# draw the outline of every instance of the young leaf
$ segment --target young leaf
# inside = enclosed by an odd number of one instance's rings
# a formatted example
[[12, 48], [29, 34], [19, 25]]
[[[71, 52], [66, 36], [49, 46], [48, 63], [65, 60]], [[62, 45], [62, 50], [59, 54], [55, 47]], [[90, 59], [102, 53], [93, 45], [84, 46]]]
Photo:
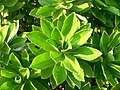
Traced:
[[48, 45], [50, 44], [45, 41], [48, 39], [43, 33], [36, 31], [34, 31], [29, 33], [28, 32], [27, 36], [30, 41], [39, 47], [40, 47], [45, 50], [48, 51], [52, 51], [53, 50], [54, 52], [54, 48], [50, 45]]
[[22, 61], [21, 59], [23, 67], [29, 67], [30, 64], [29, 59], [29, 55], [27, 51], [28, 50], [23, 50], [21, 55], [22, 59]]
[[8, 30], [9, 26], [8, 25], [4, 25], [4, 26], [0, 28], [0, 43], [1, 45], [4, 41], [7, 35]]
[[50, 67], [54, 65], [54, 61], [51, 59], [50, 54], [49, 52], [45, 52], [47, 53], [42, 53], [44, 54], [39, 55], [33, 59], [33, 60], [30, 66], [32, 68], [40, 69], [44, 69]]
[[73, 51], [74, 56], [75, 56], [82, 59], [89, 61], [93, 60], [97, 58], [102, 55], [102, 53], [96, 49], [95, 49], [91, 47], [81, 46], [83, 47], [80, 47]]
[[101, 52], [102, 50], [105, 55], [108, 51], [108, 45], [110, 41], [109, 36], [106, 31], [103, 31], [102, 36], [100, 40], [100, 46]]
[[[116, 32], [113, 36], [111, 40], [111, 41], [108, 46], [109, 47], [109, 51], [110, 50], [116, 46], [120, 43], [120, 32]], [[112, 36], [112, 35], [111, 34], [111, 36]]]
[[51, 51], [50, 52], [50, 56], [55, 62], [59, 62], [64, 60], [65, 58], [64, 54], [62, 53]]
[[92, 34], [92, 30], [82, 30], [74, 34], [72, 38], [71, 39], [72, 47], [75, 48], [76, 48], [86, 43], [88, 39], [91, 35]]
[[59, 41], [63, 39], [62, 33], [57, 29], [59, 28], [54, 28], [51, 34], [51, 36], [55, 41], [59, 43]]
[[49, 38], [51, 37], [51, 33], [53, 29], [53, 24], [50, 22], [46, 20], [42, 19], [41, 20], [41, 24], [40, 22], [41, 26], [41, 29], [44, 34]]
[[79, 63], [76, 58], [70, 55], [66, 55], [64, 60], [63, 63], [64, 67], [71, 72], [73, 72], [77, 74], [81, 74], [82, 75], [79, 71], [80, 69], [82, 72], [82, 69], [79, 64]]
[[78, 24], [78, 20], [75, 13], [73, 13], [69, 15], [65, 20], [61, 31], [63, 35], [64, 35], [66, 40], [70, 39], [74, 34], [77, 29], [78, 25], [77, 22]]
[[53, 78], [54, 78], [57, 85], [61, 84], [62, 83], [66, 80], [67, 76], [67, 71], [64, 66], [63, 67], [61, 62], [57, 62], [59, 63], [56, 63], [53, 69]]
[[28, 79], [30, 76], [30, 72], [28, 68], [22, 68], [20, 69], [19, 70], [19, 71], [23, 77], [24, 78]]
[[64, 21], [66, 17], [64, 13], [58, 20], [57, 22], [57, 26], [60, 31], [62, 30], [62, 28]]
[[16, 35], [19, 28], [19, 20], [15, 21], [14, 23], [10, 24], [10, 27], [9, 27], [6, 39], [7, 43], [8, 42]]
[[9, 59], [12, 63], [14, 65], [18, 66], [22, 66], [19, 60], [14, 54], [15, 53], [11, 53], [9, 57]]

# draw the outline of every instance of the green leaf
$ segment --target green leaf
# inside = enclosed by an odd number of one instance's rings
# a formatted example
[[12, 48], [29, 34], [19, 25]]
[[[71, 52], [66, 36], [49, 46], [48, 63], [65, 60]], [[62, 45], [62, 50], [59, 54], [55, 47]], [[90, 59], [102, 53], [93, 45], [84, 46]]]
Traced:
[[81, 88], [81, 90], [90, 90], [91, 84], [90, 86], [90, 82], [86, 82]]
[[73, 13], [69, 15], [65, 20], [63, 24], [62, 30], [61, 31], [63, 35], [64, 35], [66, 40], [70, 39], [74, 34], [77, 29], [78, 25], [78, 20], [75, 13]]
[[118, 85], [112, 87], [111, 90], [120, 90], [120, 84], [116, 84]]
[[120, 73], [120, 66], [116, 64], [111, 63], [107, 64], [112, 68], [116, 70], [116, 71]]
[[65, 11], [66, 10], [63, 10], [62, 8], [57, 10], [53, 13], [53, 22], [57, 20], [62, 16]]
[[120, 16], [120, 10], [115, 7], [111, 6], [108, 7], [104, 9], [107, 10], [112, 13], [116, 15]]
[[50, 84], [51, 82], [52, 89], [54, 89], [58, 86], [55, 81], [53, 77], [54, 76], [50, 77]]
[[64, 13], [61, 17], [60, 16], [57, 22], [57, 26], [60, 31], [62, 30], [62, 28], [64, 21], [66, 17]]
[[42, 5], [49, 5], [47, 6], [54, 4], [59, 3], [57, 2], [62, 2], [62, 0], [43, 0], [45, 1], [41, 0], [38, 0], [38, 2]]
[[99, 10], [95, 8], [92, 8], [91, 10], [92, 14], [102, 22], [105, 24], [106, 23], [106, 19], [103, 14], [101, 14]]
[[32, 80], [32, 82], [37, 89], [38, 90], [48, 90], [46, 87], [36, 80]]
[[41, 53], [47, 52], [45, 50], [38, 48], [34, 45], [34, 44], [30, 43], [29, 42], [28, 47], [33, 54], [37, 56], [38, 55], [43, 54]]
[[5, 82], [1, 85], [0, 90], [14, 90], [16, 88], [16, 84], [12, 81], [7, 81]]
[[4, 25], [4, 26], [0, 28], [0, 43], [1, 45], [4, 41], [7, 35], [8, 30], [9, 26], [8, 25]]
[[17, 75], [14, 73], [9, 71], [4, 69], [5, 70], [1, 70], [1, 76], [7, 78], [13, 78]]
[[73, 72], [72, 75], [73, 73], [74, 78], [78, 80], [78, 81], [82, 81], [85, 82], [84, 73], [83, 69], [82, 68], [78, 70], [79, 74]]
[[120, 22], [120, 17], [116, 15], [115, 14], [115, 19], [114, 23], [115, 21], [115, 26], [118, 26]]
[[27, 68], [27, 66], [28, 68], [30, 64], [29, 59], [29, 55], [27, 51], [28, 50], [23, 50], [21, 55], [22, 61], [21, 59], [22, 66]]
[[79, 32], [75, 33], [71, 39], [72, 47], [75, 48], [76, 48], [86, 43], [88, 39], [91, 35], [92, 34], [92, 30], [80, 30]]
[[[76, 90], [74, 89], [73, 89], [72, 85], [70, 88], [70, 85], [65, 85], [65, 89], [68, 90]], [[71, 87], [72, 87], [72, 88], [71, 89]]]
[[38, 8], [34, 8], [34, 10], [33, 8], [29, 14], [30, 15], [37, 18], [41, 18], [41, 15], [37, 14]]
[[33, 25], [32, 26], [32, 30], [35, 31], [41, 31], [41, 27]]
[[5, 82], [9, 79], [7, 79], [5, 78], [0, 76], [0, 86]]
[[10, 27], [9, 27], [6, 39], [7, 43], [8, 42], [16, 35], [19, 28], [19, 20], [15, 21], [14, 23], [10, 24]]
[[60, 62], [64, 60], [65, 58], [64, 54], [62, 53], [51, 51], [50, 52], [50, 57], [56, 62]]
[[42, 19], [41, 20], [41, 29], [44, 34], [49, 38], [51, 37], [51, 33], [53, 29], [53, 24], [49, 21]]
[[[66, 80], [66, 81], [69, 86], [69, 88], [73, 90], [74, 87], [75, 89], [75, 83], [71, 80], [72, 79], [68, 76]], [[66, 89], [66, 88], [65, 87], [65, 89]]]
[[49, 67], [45, 69], [42, 69], [41, 72], [41, 78], [44, 79], [50, 78], [52, 76], [52, 72], [53, 68]]
[[12, 63], [14, 65], [18, 66], [22, 66], [19, 60], [14, 54], [15, 53], [11, 53], [9, 57], [9, 59]]
[[75, 56], [82, 59], [89, 61], [93, 60], [97, 58], [102, 55], [102, 53], [96, 49], [95, 49], [91, 47], [84, 46], [80, 47], [75, 50], [73, 50], [73, 52], [74, 56]]
[[100, 0], [94, 0], [94, 2], [98, 5], [102, 7], [108, 7], [105, 3]]
[[26, 15], [22, 14], [20, 14], [16, 15], [16, 16], [11, 19], [13, 20], [20, 20]]
[[[79, 63], [76, 58], [71, 55], [65, 55], [65, 58], [63, 62], [64, 67], [71, 72], [73, 72], [77, 74], [81, 74], [82, 75], [79, 71], [80, 69], [82, 73], [84, 72], [83, 71], [79, 64]], [[85, 75], [83, 75], [83, 76], [84, 76]]]
[[32, 63], [31, 63], [30, 67], [38, 69], [44, 69], [50, 67], [54, 65], [54, 61], [51, 59], [50, 54], [51, 53], [48, 52], [44, 53], [40, 55], [39, 55], [33, 59]]
[[23, 77], [24, 79], [28, 79], [30, 76], [30, 72], [28, 68], [22, 68], [20, 69], [19, 70], [19, 71]]
[[57, 85], [61, 84], [62, 83], [66, 80], [67, 76], [67, 71], [63, 65], [61, 65], [63, 64], [59, 62], [56, 64], [55, 65], [53, 69], [53, 78], [54, 78]]
[[43, 49], [47, 51], [54, 51], [54, 48], [50, 45], [48, 45], [50, 44], [45, 41], [48, 39], [43, 33], [36, 31], [34, 31], [29, 33], [28, 32], [27, 36], [30, 41], [37, 46], [42, 48]]
[[114, 35], [110, 35], [114, 37], [111, 37], [111, 41], [108, 46], [109, 47], [109, 51], [110, 50], [116, 46], [120, 43], [120, 32], [116, 32], [114, 33], [112, 34]]
[[19, 0], [2, 0], [2, 2], [1, 0], [2, 4], [8, 7], [11, 7], [15, 5], [18, 1]]
[[101, 63], [102, 62], [97, 62], [96, 64], [95, 62], [95, 66], [94, 70], [95, 68], [94, 73], [96, 80], [96, 82], [99, 88], [102, 88], [104, 83], [103, 79], [104, 81], [104, 76], [102, 72]]
[[[3, 53], [7, 55], [8, 54], [9, 54], [11, 49], [6, 42], [4, 43], [2, 48], [0, 48], [0, 53]], [[6, 58], [4, 56], [3, 54], [3, 58]], [[4, 59], [4, 61], [5, 61], [5, 60]]]
[[103, 65], [105, 66], [102, 65], [102, 67], [103, 73], [106, 80], [108, 80], [111, 85], [115, 86], [117, 83], [112, 75], [112, 74], [110, 70], [107, 65]]
[[100, 37], [98, 33], [96, 32], [94, 32], [93, 35], [92, 39], [93, 47], [96, 47], [96, 49], [99, 49], [100, 45]]
[[0, 4], [0, 12], [3, 11], [4, 7], [4, 5]]
[[102, 50], [105, 55], [108, 51], [108, 45], [110, 41], [110, 40], [109, 36], [106, 31], [103, 31], [100, 41], [100, 46], [101, 52]]
[[19, 36], [14, 38], [8, 43], [11, 48], [17, 51], [18, 49], [19, 51], [19, 48], [23, 46], [25, 44], [26, 40], [26, 39]]
[[[72, 81], [80, 90], [81, 86], [81, 81], [79, 81], [76, 79], [75, 79], [73, 75], [69, 72], [68, 75], [68, 77], [71, 81], [72, 79]], [[73, 86], [74, 86], [74, 85], [73, 84]]]
[[94, 74], [91, 67], [85, 62], [84, 61], [80, 61], [80, 64], [84, 71], [84, 73], [86, 77], [93, 78], [94, 76]]
[[38, 8], [38, 9], [36, 13], [38, 15], [42, 17], [47, 17], [52, 16], [53, 12], [55, 11], [55, 7], [49, 6], [45, 6]]
[[111, 5], [109, 6], [114, 6], [119, 8], [119, 4], [117, 0], [104, 0], [106, 4]]
[[59, 28], [54, 28], [51, 34], [51, 36], [55, 41], [59, 43], [59, 41], [63, 39], [63, 35], [62, 34], [58, 29]]
[[12, 7], [10, 7], [8, 8], [9, 12], [17, 11], [18, 10], [24, 6], [25, 4], [25, 2], [18, 2]]
[[53, 39], [47, 39], [46, 41], [53, 47], [57, 50], [55, 51], [58, 51], [58, 47], [57, 49], [58, 43]]
[[29, 79], [28, 82], [27, 80], [24, 86], [24, 89], [22, 90], [28, 90], [26, 89], [33, 90], [37, 90], [37, 89]]

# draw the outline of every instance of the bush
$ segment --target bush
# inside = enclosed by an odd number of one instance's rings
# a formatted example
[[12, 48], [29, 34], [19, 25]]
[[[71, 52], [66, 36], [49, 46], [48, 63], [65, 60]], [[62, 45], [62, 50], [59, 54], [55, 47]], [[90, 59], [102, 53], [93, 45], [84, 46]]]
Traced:
[[110, 0], [0, 0], [0, 62], [0, 90], [54, 90], [91, 90], [120, 90], [120, 49], [120, 13], [119, 2], [116, 0], [108, 1]]

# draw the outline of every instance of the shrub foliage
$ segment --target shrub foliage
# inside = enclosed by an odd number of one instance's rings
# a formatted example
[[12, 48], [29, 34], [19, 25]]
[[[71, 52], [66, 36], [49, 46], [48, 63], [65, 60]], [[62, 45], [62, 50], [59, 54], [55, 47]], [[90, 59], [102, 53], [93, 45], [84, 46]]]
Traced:
[[120, 36], [120, 4], [118, 0], [0, 0], [0, 90], [61, 90], [63, 89], [68, 90], [120, 90]]

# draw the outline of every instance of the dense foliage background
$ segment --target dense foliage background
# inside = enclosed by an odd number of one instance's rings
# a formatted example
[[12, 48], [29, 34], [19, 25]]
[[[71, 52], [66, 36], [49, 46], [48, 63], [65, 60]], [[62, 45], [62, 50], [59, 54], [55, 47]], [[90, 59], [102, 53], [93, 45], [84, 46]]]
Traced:
[[119, 0], [0, 0], [0, 90], [120, 90], [120, 36], [120, 4]]

